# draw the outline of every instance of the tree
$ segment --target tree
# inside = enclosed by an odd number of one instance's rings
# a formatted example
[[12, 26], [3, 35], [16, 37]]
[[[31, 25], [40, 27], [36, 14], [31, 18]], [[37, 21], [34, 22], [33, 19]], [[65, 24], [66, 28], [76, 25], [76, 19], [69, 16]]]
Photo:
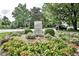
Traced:
[[50, 3], [45, 3], [42, 8], [42, 15], [43, 13], [44, 23], [45, 27], [51, 27], [55, 26], [55, 25], [57, 21], [55, 18], [55, 21], [52, 13], [52, 4]]
[[42, 22], [43, 19], [41, 11], [41, 9], [37, 7], [33, 7], [30, 12], [31, 12], [31, 19], [30, 24], [31, 22], [31, 28], [33, 28], [34, 22], [34, 21], [39, 20], [41, 20]]
[[12, 29], [16, 29], [17, 28], [17, 24], [16, 21], [12, 21], [10, 25], [11, 30]]
[[39, 20], [41, 20], [40, 17], [41, 19], [41, 15], [40, 8], [35, 7], [34, 6], [32, 10], [31, 8], [31, 13], [32, 19]]
[[11, 24], [10, 20], [5, 16], [1, 19], [1, 22], [0, 27], [3, 28], [10, 28], [10, 24]]
[[29, 17], [30, 17], [30, 13], [28, 9], [26, 9], [26, 4], [22, 5], [23, 4], [19, 4], [16, 8], [15, 6], [15, 9], [12, 13], [12, 14], [15, 19], [16, 24], [18, 28], [22, 27], [26, 27], [26, 23]]
[[[64, 4], [58, 3], [60, 4], [46, 4], [46, 5], [48, 9], [49, 10], [45, 10], [50, 13], [48, 14], [53, 16], [51, 17], [54, 17], [55, 21], [56, 19], [60, 21], [64, 21], [68, 22], [68, 23], [73, 25], [74, 30], [77, 30], [77, 22], [79, 18], [79, 7], [78, 9], [79, 5], [77, 2], [77, 4], [73, 3], [68, 4]], [[51, 20], [52, 20], [52, 19], [51, 18]]]
[[9, 25], [10, 25], [11, 22], [10, 21], [5, 15], [2, 19], [2, 25], [6, 25], [4, 26]]
[[2, 27], [2, 20], [0, 18], [0, 30]]

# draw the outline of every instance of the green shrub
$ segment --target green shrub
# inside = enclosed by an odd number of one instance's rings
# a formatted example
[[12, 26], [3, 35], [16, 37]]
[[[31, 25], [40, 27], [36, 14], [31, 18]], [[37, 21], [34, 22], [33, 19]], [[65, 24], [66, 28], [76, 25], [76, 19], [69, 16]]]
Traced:
[[27, 39], [35, 39], [35, 35], [33, 33], [29, 32], [26, 36]]
[[55, 31], [54, 30], [49, 28], [50, 29], [45, 29], [45, 34], [49, 34], [48, 33], [52, 36], [56, 35], [55, 34]]
[[62, 35], [61, 38], [61, 39], [69, 41], [70, 40], [70, 36], [66, 35]]
[[45, 35], [45, 38], [52, 39], [52, 37], [49, 33]]
[[73, 28], [69, 28], [66, 30], [70, 31], [74, 31], [74, 29]]
[[62, 54], [66, 56], [70, 56], [71, 54], [71, 56], [75, 54], [72, 53], [77, 51], [74, 50], [76, 49], [69, 46], [61, 49]]
[[21, 36], [21, 34], [19, 33], [13, 33], [10, 35], [15, 36]]
[[25, 34], [30, 33], [28, 32], [32, 32], [32, 30], [27, 28], [25, 30]]
[[73, 40], [72, 43], [77, 44], [75, 45], [79, 46], [79, 40]]
[[9, 42], [4, 43], [1, 47], [4, 52], [5, 54], [5, 52], [12, 56], [16, 56], [20, 55], [20, 52], [24, 50], [27, 46], [26, 45], [20, 38], [21, 37], [16, 37], [18, 36], [14, 37], [12, 38], [14, 39], [7, 41]]

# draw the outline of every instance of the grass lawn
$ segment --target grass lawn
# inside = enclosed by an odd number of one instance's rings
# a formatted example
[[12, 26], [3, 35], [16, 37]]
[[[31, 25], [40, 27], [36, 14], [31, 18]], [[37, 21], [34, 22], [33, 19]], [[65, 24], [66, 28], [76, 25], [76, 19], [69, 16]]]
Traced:
[[0, 40], [2, 40], [6, 37], [5, 36], [12, 34], [10, 32], [6, 32], [4, 33], [0, 33]]

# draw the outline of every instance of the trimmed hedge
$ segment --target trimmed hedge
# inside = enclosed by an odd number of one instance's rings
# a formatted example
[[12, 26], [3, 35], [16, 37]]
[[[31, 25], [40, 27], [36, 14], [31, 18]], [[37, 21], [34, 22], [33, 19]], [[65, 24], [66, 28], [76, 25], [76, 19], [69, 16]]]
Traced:
[[28, 28], [25, 29], [25, 34], [30, 33], [28, 32], [32, 32], [32, 30]]
[[26, 36], [27, 39], [35, 39], [35, 35], [33, 33], [29, 32]]
[[55, 31], [54, 30], [49, 28], [50, 29], [45, 29], [45, 34], [51, 34], [49, 35], [53, 36], [55, 35]]

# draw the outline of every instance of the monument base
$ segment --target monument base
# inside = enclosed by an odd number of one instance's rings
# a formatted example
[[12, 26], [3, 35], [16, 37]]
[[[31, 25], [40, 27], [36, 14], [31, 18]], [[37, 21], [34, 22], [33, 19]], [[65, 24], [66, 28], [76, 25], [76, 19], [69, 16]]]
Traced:
[[34, 24], [34, 32], [35, 36], [39, 37], [43, 37], [44, 35], [42, 27], [42, 21], [35, 21]]

